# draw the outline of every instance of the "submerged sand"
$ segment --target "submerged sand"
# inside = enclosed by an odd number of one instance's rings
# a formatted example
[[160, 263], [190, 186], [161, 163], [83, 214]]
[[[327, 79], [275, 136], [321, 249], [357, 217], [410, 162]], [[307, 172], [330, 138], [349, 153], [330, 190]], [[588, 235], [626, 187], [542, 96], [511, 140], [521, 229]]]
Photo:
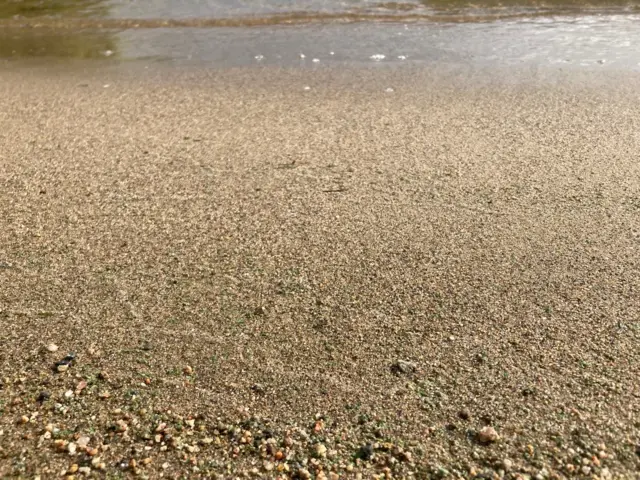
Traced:
[[[358, 474], [403, 477], [563, 478], [567, 476], [636, 478], [640, 462], [640, 161], [640, 91], [625, 77], [508, 81], [476, 81], [467, 74], [448, 78], [423, 69], [352, 69], [347, 72], [255, 69], [200, 72], [43, 69], [12, 66], [0, 72], [0, 390], [0, 476], [49, 477], [64, 474], [232, 477], [243, 475], [351, 478]], [[51, 368], [70, 351], [78, 356], [66, 372], [54, 373]], [[489, 425], [500, 438], [484, 446], [478, 434]]]

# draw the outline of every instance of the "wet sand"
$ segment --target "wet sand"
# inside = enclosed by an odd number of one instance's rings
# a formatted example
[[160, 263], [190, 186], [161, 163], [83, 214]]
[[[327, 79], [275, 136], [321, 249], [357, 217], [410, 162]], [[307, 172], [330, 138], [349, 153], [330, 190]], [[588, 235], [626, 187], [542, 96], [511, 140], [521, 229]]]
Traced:
[[[49, 477], [86, 467], [109, 473], [233, 478], [256, 468], [256, 475], [343, 478], [387, 474], [397, 478], [473, 477], [481, 473], [516, 478], [583, 476], [636, 478], [639, 466], [640, 351], [640, 233], [639, 92], [630, 76], [613, 73], [525, 80], [508, 82], [496, 75], [473, 80], [473, 72], [396, 69], [307, 70], [241, 69], [214, 72], [18, 66], [0, 72], [0, 474]], [[66, 372], [54, 373], [51, 368], [70, 351], [78, 356]], [[488, 425], [499, 434], [497, 441], [482, 445], [480, 432]]]

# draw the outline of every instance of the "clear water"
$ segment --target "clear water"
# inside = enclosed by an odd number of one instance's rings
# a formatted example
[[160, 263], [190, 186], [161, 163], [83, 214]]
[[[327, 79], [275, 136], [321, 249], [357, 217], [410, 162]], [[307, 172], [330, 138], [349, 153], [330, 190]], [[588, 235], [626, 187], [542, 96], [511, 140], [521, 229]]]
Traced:
[[135, 60], [181, 64], [201, 64], [213, 67], [249, 65], [276, 65], [318, 68], [343, 62], [371, 64], [416, 63], [559, 66], [563, 68], [640, 69], [640, 2], [581, 2], [569, 0], [540, 2], [483, 0], [476, 2], [453, 0], [406, 0], [398, 3], [369, 0], [54, 0], [46, 1], [27, 0], [0, 2], [0, 57], [91, 58], [114, 62]]

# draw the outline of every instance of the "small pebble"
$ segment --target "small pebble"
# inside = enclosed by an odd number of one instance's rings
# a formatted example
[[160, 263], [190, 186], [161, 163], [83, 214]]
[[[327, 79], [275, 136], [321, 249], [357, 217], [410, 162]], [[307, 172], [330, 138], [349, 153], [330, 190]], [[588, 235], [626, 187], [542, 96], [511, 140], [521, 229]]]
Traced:
[[28, 423], [29, 421], [29, 417], [25, 415], [24, 415], [20, 417], [19, 423], [24, 424]]
[[265, 471], [272, 471], [274, 468], [274, 464], [271, 462], [264, 462], [263, 467]]
[[317, 58], [313, 58], [312, 61], [314, 63], [319, 63], [320, 61], [321, 60]]
[[376, 61], [380, 61], [384, 59], [385, 57], [385, 55], [383, 54], [375, 54], [368, 57], [372, 60]]
[[484, 444], [488, 444], [496, 442], [499, 438], [498, 434], [494, 428], [489, 426], [487, 426], [478, 431], [477, 438], [479, 442]]
[[85, 448], [88, 444], [90, 440], [91, 439], [87, 436], [82, 436], [77, 440], [76, 444], [77, 442], [78, 447], [83, 448]]
[[72, 455], [76, 453], [77, 445], [73, 442], [70, 442], [67, 446], [68, 453]]
[[298, 477], [302, 479], [307, 479], [311, 478], [311, 474], [310, 473], [307, 469], [303, 468], [298, 470]]
[[317, 444], [315, 448], [315, 452], [318, 457], [325, 457], [327, 453], [327, 449], [325, 445], [321, 444]]
[[77, 472], [79, 468], [80, 467], [76, 464], [72, 464], [69, 468], [67, 472], [69, 474], [73, 474]]
[[54, 352], [58, 351], [59, 347], [56, 345], [52, 343], [48, 345], [47, 344], [46, 348], [48, 351], [53, 353]]

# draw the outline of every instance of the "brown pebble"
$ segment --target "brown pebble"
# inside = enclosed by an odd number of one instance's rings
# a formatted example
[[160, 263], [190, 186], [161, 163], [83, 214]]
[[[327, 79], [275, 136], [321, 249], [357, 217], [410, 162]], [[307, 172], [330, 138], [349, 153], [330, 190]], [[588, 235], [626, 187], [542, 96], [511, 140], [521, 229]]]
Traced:
[[466, 421], [470, 419], [471, 418], [471, 414], [470, 413], [467, 409], [464, 409], [458, 412], [458, 417], [461, 419]]
[[152, 461], [152, 459], [148, 457], [144, 459], [143, 458], [142, 463], [145, 465], [149, 465]]
[[484, 444], [488, 444], [496, 442], [499, 438], [498, 434], [494, 428], [489, 426], [487, 426], [478, 431], [477, 438], [479, 442]]
[[184, 367], [183, 371], [185, 375], [189, 375], [189, 376], [193, 374], [193, 368], [191, 366], [187, 366], [185, 367]]

